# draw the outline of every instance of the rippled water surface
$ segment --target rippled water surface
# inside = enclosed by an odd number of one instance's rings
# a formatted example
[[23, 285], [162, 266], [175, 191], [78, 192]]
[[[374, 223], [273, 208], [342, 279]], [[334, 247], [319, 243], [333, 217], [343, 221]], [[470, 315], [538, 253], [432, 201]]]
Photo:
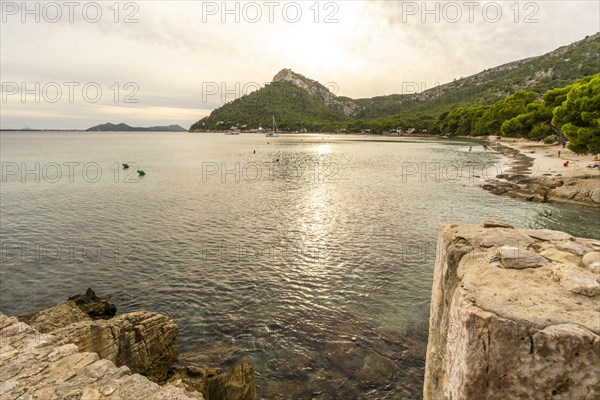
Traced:
[[[130, 133], [1, 133], [2, 176], [1, 207], [2, 264], [0, 286], [1, 311], [11, 314], [47, 307], [92, 286], [99, 295], [111, 295], [120, 312], [148, 309], [170, 315], [180, 325], [179, 344], [183, 359], [225, 368], [244, 359], [255, 364], [259, 393], [263, 399], [415, 399], [421, 397], [431, 282], [439, 225], [455, 222], [480, 223], [487, 218], [499, 219], [523, 227], [561, 229], [578, 236], [597, 237], [600, 223], [597, 213], [582, 208], [529, 203], [492, 195], [478, 187], [486, 176], [502, 168], [501, 157], [472, 142], [379, 137], [298, 135], [267, 138], [257, 135]], [[147, 173], [138, 180], [136, 165]], [[130, 162], [130, 170], [120, 169], [122, 162]]]

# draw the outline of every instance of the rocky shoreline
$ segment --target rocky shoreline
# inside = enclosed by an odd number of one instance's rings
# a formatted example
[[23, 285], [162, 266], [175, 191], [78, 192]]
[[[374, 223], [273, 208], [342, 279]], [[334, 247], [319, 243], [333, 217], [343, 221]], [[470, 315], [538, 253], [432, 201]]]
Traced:
[[486, 181], [481, 187], [485, 190], [497, 195], [504, 195], [529, 201], [540, 202], [567, 203], [595, 207], [600, 207], [600, 174], [595, 171], [585, 174], [572, 175], [557, 173], [544, 173], [537, 168], [535, 159], [524, 154], [517, 149], [498, 143], [491, 143], [490, 147], [507, 157], [511, 162], [506, 172]]
[[501, 174], [494, 179], [487, 180], [482, 186], [483, 189], [497, 195], [507, 195], [511, 197], [530, 201], [546, 203], [548, 202], [576, 204], [595, 207], [600, 207], [600, 178], [590, 175], [571, 177], [555, 177]]
[[[144, 311], [116, 315], [116, 308], [110, 301], [96, 296], [90, 288], [85, 295], [75, 296], [50, 308], [16, 317], [8, 317], [0, 313], [1, 340], [0, 395], [3, 399], [19, 399], [26, 393], [34, 398], [46, 398], [45, 393], [60, 394], [61, 398], [67, 398], [116, 399], [144, 398], [148, 394], [156, 395], [156, 399], [240, 400], [257, 400], [252, 364], [243, 362], [224, 372], [202, 366], [177, 364], [179, 352], [174, 344], [179, 330], [173, 320], [163, 315]], [[89, 397], [76, 397], [85, 393], [94, 393]], [[75, 365], [66, 361], [70, 356]]]

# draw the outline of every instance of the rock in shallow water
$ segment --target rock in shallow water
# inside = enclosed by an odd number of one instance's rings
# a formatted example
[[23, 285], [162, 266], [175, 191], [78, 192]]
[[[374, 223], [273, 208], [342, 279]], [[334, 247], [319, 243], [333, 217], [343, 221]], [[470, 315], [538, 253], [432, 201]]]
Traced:
[[[98, 297], [89, 288], [87, 294], [71, 297], [78, 300], [83, 309], [100, 318], [94, 320], [71, 300], [59, 304], [51, 308], [21, 316], [19, 320], [28, 322], [41, 332], [51, 333], [53, 342], [58, 346], [59, 352], [51, 352], [51, 358], [63, 357], [80, 351], [84, 354], [91, 354], [114, 367], [113, 363], [129, 371], [143, 375], [155, 382], [164, 382], [170, 367], [176, 362], [179, 353], [175, 345], [178, 328], [171, 318], [158, 314], [144, 311], [130, 313], [107, 319], [116, 308], [106, 300]], [[256, 391], [252, 364], [242, 363], [220, 374], [217, 370], [193, 366], [185, 367], [168, 381], [159, 397], [149, 397], [156, 400], [171, 399], [184, 399], [181, 394], [190, 395], [190, 398], [203, 399], [193, 392], [204, 393], [212, 400], [256, 400]], [[116, 383], [105, 386], [100, 389], [85, 387], [84, 399], [99, 399], [103, 396], [126, 399], [146, 398], [136, 384], [130, 393], [127, 387]], [[3, 348], [0, 352], [0, 360], [4, 361], [12, 349]], [[120, 388], [120, 396], [114, 397], [111, 393]], [[64, 354], [60, 349], [66, 349], [70, 351]], [[21, 322], [24, 330], [28, 326]], [[62, 392], [61, 396], [71, 394]], [[5, 375], [0, 372], [0, 379]], [[43, 371], [43, 365], [38, 368]], [[0, 393], [3, 387], [0, 383]], [[47, 390], [54, 390], [52, 386]], [[145, 390], [149, 390], [147, 384]]]
[[208, 378], [208, 400], [257, 400], [257, 395], [254, 380], [254, 374], [252, 365], [243, 361], [229, 370], [217, 375]]
[[100, 319], [109, 319], [115, 316], [117, 311], [116, 306], [107, 299], [98, 297], [92, 289], [89, 287], [84, 295], [76, 295], [68, 299], [72, 301], [85, 313], [90, 316], [93, 320]]
[[192, 392], [195, 391], [202, 393], [207, 400], [256, 400], [257, 398], [253, 368], [251, 364], [243, 362], [220, 374], [216, 369], [210, 369], [194, 366], [178, 366], [170, 369], [168, 383]]

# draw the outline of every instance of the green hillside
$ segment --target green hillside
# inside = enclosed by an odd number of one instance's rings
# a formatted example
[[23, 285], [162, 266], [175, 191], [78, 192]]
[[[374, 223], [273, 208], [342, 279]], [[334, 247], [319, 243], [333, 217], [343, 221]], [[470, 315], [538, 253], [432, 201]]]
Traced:
[[313, 131], [334, 130], [338, 125], [342, 126], [351, 119], [311, 95], [305, 90], [300, 88], [289, 82], [273, 82], [258, 90], [231, 102], [213, 111], [210, 116], [203, 118], [192, 126], [189, 130], [226, 130], [234, 126], [241, 127], [245, 125], [250, 129], [255, 129], [261, 126], [269, 129], [272, 124], [272, 116], [275, 116], [278, 128], [287, 131], [294, 131], [302, 129]]
[[316, 132], [346, 130], [350, 132], [357, 132], [369, 129], [374, 133], [398, 129], [434, 132], [440, 132], [441, 121], [448, 113], [458, 108], [477, 106], [488, 106], [508, 96], [521, 91], [534, 92], [539, 98], [550, 89], [560, 88], [573, 83], [584, 77], [600, 72], [600, 32], [582, 40], [560, 48], [545, 55], [513, 62], [415, 94], [382, 96], [356, 100], [336, 96], [319, 83], [287, 69], [283, 70], [275, 76], [274, 81], [263, 88], [224, 105], [193, 125], [190, 130], [226, 130], [234, 126], [256, 129], [260, 126], [270, 127], [272, 116], [276, 118], [279, 128], [288, 131], [306, 130]]
[[587, 76], [600, 72], [600, 32], [582, 40], [560, 48], [545, 55], [514, 62], [483, 71], [474, 75], [412, 95], [393, 95], [354, 100], [364, 109], [357, 116], [361, 118], [374, 118], [399, 114], [416, 114], [422, 112], [438, 114], [453, 107], [477, 104], [489, 104], [520, 90], [532, 91], [541, 95], [548, 90], [565, 86]]

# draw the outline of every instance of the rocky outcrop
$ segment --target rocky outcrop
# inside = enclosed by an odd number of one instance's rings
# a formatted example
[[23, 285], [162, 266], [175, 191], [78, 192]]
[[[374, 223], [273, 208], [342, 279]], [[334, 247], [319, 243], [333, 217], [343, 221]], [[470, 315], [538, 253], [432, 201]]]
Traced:
[[110, 361], [102, 359], [94, 352], [80, 352], [75, 344], [61, 344], [53, 335], [43, 334], [24, 323], [0, 313], [0, 398], [5, 399], [118, 399], [127, 400], [134, 399], [157, 400], [203, 400], [203, 396], [197, 392], [187, 392], [183, 389], [172, 385], [161, 386], [138, 374], [133, 374], [126, 366], [118, 367]]
[[88, 315], [81, 311], [73, 301], [65, 301], [53, 307], [19, 316], [17, 318], [21, 321], [33, 327], [38, 331], [42, 333], [48, 333], [60, 328], [79, 322], [90, 322], [93, 320]]
[[115, 316], [117, 311], [116, 306], [107, 299], [98, 297], [92, 289], [89, 287], [84, 295], [78, 295], [68, 298], [72, 301], [85, 313], [95, 320], [98, 319], [109, 319]]
[[76, 323], [56, 330], [52, 333], [60, 343], [73, 343], [82, 351], [97, 353], [103, 359], [110, 360], [118, 366], [125, 365], [129, 367], [132, 372], [141, 374], [156, 382], [164, 379], [170, 366], [176, 362], [179, 353], [175, 345], [178, 328], [176, 324], [168, 317], [158, 314], [143, 311], [124, 314], [108, 320], [100, 320]]
[[578, 177], [567, 177], [561, 178], [541, 176], [511, 175], [504, 174], [498, 176], [494, 179], [487, 180], [482, 186], [482, 188], [498, 195], [505, 195], [530, 201], [541, 202], [556, 202], [580, 204], [600, 207], [600, 177], [590, 175]]
[[[214, 369], [206, 369], [198, 366], [172, 367], [177, 361], [179, 353], [175, 345], [178, 328], [174, 321], [163, 315], [143, 311], [124, 314], [112, 318], [108, 317], [115, 307], [107, 300], [97, 297], [90, 288], [85, 295], [72, 297], [67, 301], [47, 309], [19, 316], [22, 326], [27, 326], [39, 334], [52, 334], [52, 345], [60, 347], [71, 346], [83, 354], [94, 354], [97, 360], [105, 360], [115, 367], [127, 366], [127, 371], [139, 374], [157, 383], [168, 383], [164, 386], [178, 388], [179, 393], [202, 393], [208, 400], [257, 400], [253, 367], [247, 363], [242, 363], [222, 373]], [[98, 319], [93, 319], [88, 313], [95, 315]], [[4, 399], [1, 386], [0, 397]]]
[[308, 78], [289, 69], [283, 69], [273, 77], [273, 82], [289, 82], [300, 88], [305, 90], [314, 97], [322, 101], [327, 105], [348, 116], [356, 116], [363, 108], [351, 99], [337, 96], [326, 87], [318, 82]]
[[105, 359], [113, 362], [118, 366], [127, 365], [132, 372], [141, 374], [156, 382], [163, 380], [172, 364], [177, 361], [178, 353], [175, 342], [178, 331], [177, 325], [169, 318], [159, 314], [147, 312], [137, 312], [124, 314], [108, 320], [101, 319], [93, 320], [76, 306], [74, 302], [69, 300], [54, 307], [37, 312], [18, 317], [20, 321], [27, 323], [40, 332], [45, 333], [51, 333], [57, 342], [64, 344], [75, 344], [80, 351], [97, 353], [101, 359]]
[[430, 327], [425, 376], [424, 399], [570, 399], [568, 400], [600, 398], [600, 274], [593, 266], [600, 241], [576, 238], [561, 232], [545, 230], [537, 231], [475, 225], [452, 225], [441, 228], [431, 301]]

